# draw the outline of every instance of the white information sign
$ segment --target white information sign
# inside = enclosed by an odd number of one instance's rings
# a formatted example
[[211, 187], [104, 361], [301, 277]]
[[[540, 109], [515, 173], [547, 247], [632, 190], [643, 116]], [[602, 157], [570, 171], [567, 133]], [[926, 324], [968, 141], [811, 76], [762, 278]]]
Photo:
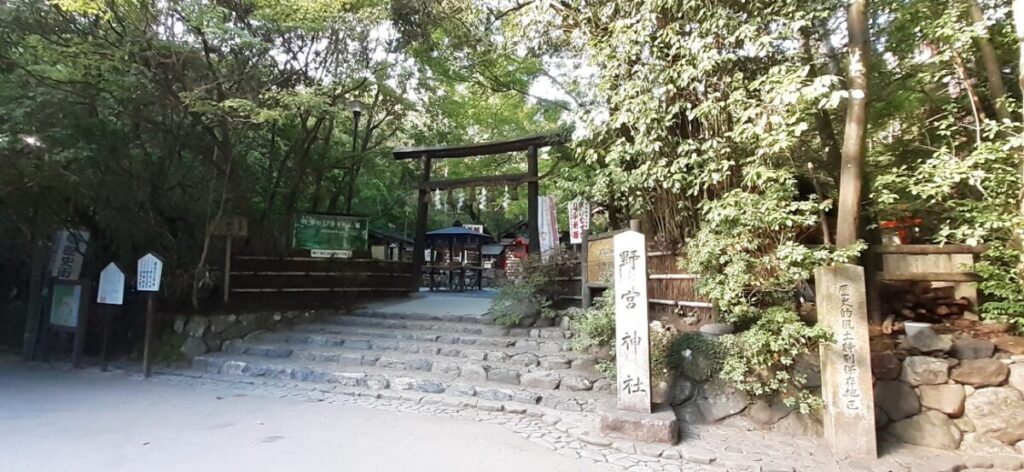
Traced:
[[484, 225], [480, 224], [466, 224], [465, 223], [464, 228], [468, 229], [468, 230], [483, 234], [484, 232]]
[[161, 258], [153, 253], [149, 253], [139, 259], [137, 263], [137, 290], [141, 291], [154, 292], [159, 291], [161, 282], [163, 262]]
[[588, 201], [582, 198], [577, 198], [570, 202], [568, 208], [570, 239], [570, 244], [581, 244], [589, 228], [590, 218], [590, 205]]
[[617, 388], [617, 405], [620, 410], [644, 413], [651, 413], [650, 346], [648, 311], [645, 235], [634, 231], [626, 231], [615, 236], [613, 241], [614, 251], [613, 268], [614, 272]]
[[119, 305], [123, 304], [125, 281], [125, 274], [116, 263], [112, 262], [100, 272], [97, 298], [97, 302], [102, 304]]
[[311, 257], [322, 258], [346, 258], [344, 259], [352, 258], [353, 252], [349, 250], [336, 250], [314, 249], [310, 249]]
[[539, 244], [542, 259], [546, 262], [558, 248], [558, 233], [556, 207], [554, 197], [550, 196], [541, 196], [539, 199], [539, 212], [538, 216], [539, 220], [539, 235], [540, 239]]

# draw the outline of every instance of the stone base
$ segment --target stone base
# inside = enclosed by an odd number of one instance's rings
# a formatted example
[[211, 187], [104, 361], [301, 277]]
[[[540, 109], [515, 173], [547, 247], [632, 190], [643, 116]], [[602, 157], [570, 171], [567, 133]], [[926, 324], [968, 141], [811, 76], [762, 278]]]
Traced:
[[667, 405], [655, 404], [653, 412], [649, 414], [617, 410], [616, 401], [612, 400], [598, 404], [597, 411], [599, 415], [600, 431], [604, 436], [628, 439], [644, 442], [655, 443], [674, 444], [678, 442], [679, 432], [677, 421], [674, 411]]

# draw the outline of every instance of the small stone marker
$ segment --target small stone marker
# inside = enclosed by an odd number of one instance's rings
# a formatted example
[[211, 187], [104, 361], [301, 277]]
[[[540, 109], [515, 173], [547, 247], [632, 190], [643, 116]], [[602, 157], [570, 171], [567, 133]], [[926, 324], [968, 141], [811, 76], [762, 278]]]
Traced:
[[617, 406], [621, 410], [651, 414], [650, 350], [650, 339], [649, 335], [645, 236], [637, 231], [626, 231], [613, 237], [614, 254], [613, 267], [615, 288], [615, 314], [616, 334], [615, 338], [617, 379]]
[[815, 277], [818, 323], [834, 333], [835, 343], [821, 345], [820, 349], [821, 361], [822, 394], [825, 405], [824, 418], [825, 439], [831, 443], [834, 451], [860, 457], [877, 458], [877, 450], [872, 383], [864, 275], [864, 269], [860, 266], [841, 264], [829, 267], [820, 267], [815, 270]]
[[160, 288], [163, 262], [158, 256], [153, 253], [148, 253], [137, 261], [137, 291], [158, 292]]
[[97, 302], [101, 304], [118, 305], [122, 305], [123, 303], [125, 280], [125, 274], [116, 263], [111, 262], [100, 273], [97, 297]]

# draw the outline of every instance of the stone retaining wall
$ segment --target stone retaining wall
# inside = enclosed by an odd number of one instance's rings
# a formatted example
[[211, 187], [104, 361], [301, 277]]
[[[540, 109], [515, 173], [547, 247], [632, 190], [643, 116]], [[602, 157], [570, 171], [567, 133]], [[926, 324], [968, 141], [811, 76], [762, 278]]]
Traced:
[[872, 369], [875, 379], [876, 425], [883, 434], [907, 443], [977, 454], [1024, 454], [1024, 354], [1024, 338], [997, 334], [990, 340], [969, 336], [964, 333], [938, 335], [928, 331], [909, 338], [901, 337], [899, 345], [877, 342], [872, 357]]
[[242, 339], [254, 333], [275, 330], [279, 328], [316, 320], [319, 314], [316, 310], [294, 310], [290, 311], [274, 311], [250, 313], [211, 315], [179, 315], [175, 317], [174, 332], [180, 335], [185, 335], [186, 338], [179, 350], [187, 360], [206, 353], [221, 350], [224, 342], [234, 339]]

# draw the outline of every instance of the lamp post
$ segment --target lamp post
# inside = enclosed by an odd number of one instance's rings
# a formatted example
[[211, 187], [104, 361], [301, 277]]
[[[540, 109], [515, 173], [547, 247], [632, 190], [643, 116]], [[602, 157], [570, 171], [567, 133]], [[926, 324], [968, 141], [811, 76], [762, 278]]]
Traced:
[[360, 100], [351, 100], [346, 103], [352, 111], [354, 119], [352, 148], [352, 152], [355, 153], [357, 149], [358, 133], [359, 123], [362, 112], [365, 106]]

